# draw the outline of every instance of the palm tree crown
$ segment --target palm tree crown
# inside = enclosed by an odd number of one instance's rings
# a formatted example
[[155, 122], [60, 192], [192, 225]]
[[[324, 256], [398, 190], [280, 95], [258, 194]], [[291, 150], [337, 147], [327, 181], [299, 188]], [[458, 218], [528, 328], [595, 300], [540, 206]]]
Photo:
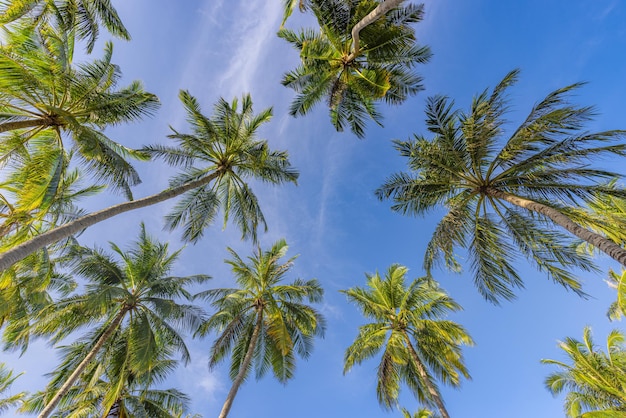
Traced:
[[192, 299], [187, 287], [195, 283], [204, 283], [209, 277], [202, 275], [182, 277], [168, 275], [180, 251], [169, 253], [167, 244], [158, 243], [150, 238], [142, 225], [139, 239], [131, 249], [124, 251], [114, 244], [110, 245], [121, 261], [99, 249], [77, 248], [72, 272], [88, 280], [83, 294], [69, 297], [43, 308], [37, 316], [32, 332], [41, 335], [52, 335], [52, 341], [56, 342], [81, 327], [97, 324], [97, 328], [92, 337], [84, 357], [40, 414], [40, 418], [47, 417], [104, 346], [112, 341], [118, 341], [120, 335], [126, 333], [132, 344], [128, 352], [129, 371], [149, 369], [159, 347], [158, 341], [165, 340], [179, 353], [185, 362], [189, 361], [189, 353], [180, 330], [196, 329], [201, 322], [202, 310], [194, 305], [177, 303], [176, 299]]
[[571, 237], [554, 228], [559, 225], [577, 237], [588, 242], [622, 263], [626, 263], [626, 252], [601, 233], [606, 226], [605, 220], [577, 208], [602, 196], [626, 197], [626, 189], [606, 183], [619, 174], [591, 166], [592, 159], [625, 154], [624, 131], [581, 132], [583, 125], [592, 115], [592, 108], [571, 106], [567, 101], [567, 94], [581, 85], [576, 84], [554, 91], [534, 107], [526, 119], [506, 140], [502, 142], [507, 106], [504, 92], [517, 79], [518, 71], [511, 71], [490, 94], [486, 91], [475, 97], [468, 112], [457, 111], [446, 97], [436, 96], [428, 100], [426, 112], [428, 130], [434, 135], [432, 140], [420, 135], [406, 141], [395, 141], [396, 147], [402, 156], [407, 158], [410, 171], [393, 175], [376, 191], [380, 199], [393, 199], [392, 210], [409, 215], [421, 215], [438, 206], [446, 207], [447, 212], [436, 228], [425, 255], [425, 266], [428, 271], [442, 258], [447, 266], [456, 269], [460, 267], [454, 255], [455, 247], [467, 248], [477, 288], [491, 302], [514, 298], [514, 288], [524, 285], [513, 265], [519, 252], [557, 282], [568, 288], [580, 293], [580, 282], [562, 266], [586, 269], [593, 268], [590, 256], [577, 252]]
[[555, 395], [566, 391], [565, 412], [568, 417], [620, 417], [626, 415], [626, 364], [625, 337], [621, 332], [614, 330], [607, 336], [607, 353], [600, 351], [593, 341], [590, 327], [585, 327], [582, 342], [572, 338], [568, 338], [564, 341], [559, 343], [560, 348], [569, 356], [570, 363], [544, 359], [541, 363], [559, 366], [559, 371], [553, 373], [547, 377], [545, 382], [548, 389]]
[[[98, 353], [95, 360], [88, 365], [79, 380], [60, 401], [54, 417], [133, 417], [172, 418], [186, 411], [189, 400], [188, 396], [175, 389], [158, 388], [179, 363], [174, 357], [176, 346], [159, 332], [153, 342], [155, 348], [149, 351], [150, 360], [146, 362], [137, 362], [135, 348], [137, 335], [131, 327], [123, 327], [118, 334], [109, 340]], [[46, 400], [56, 393], [71, 373], [88, 353], [97, 335], [97, 331], [79, 339], [68, 346], [62, 347], [63, 361], [51, 375], [52, 379], [45, 391], [37, 393], [29, 399], [20, 410], [24, 412], [39, 412], [44, 408]]]
[[400, 391], [400, 386], [403, 381], [422, 403], [437, 407], [443, 417], [449, 417], [442, 400], [435, 380], [454, 386], [461, 384], [461, 377], [470, 378], [463, 361], [461, 345], [473, 345], [472, 339], [460, 325], [441, 318], [448, 313], [457, 311], [462, 308], [455, 302], [429, 278], [416, 279], [407, 285], [405, 281], [408, 268], [395, 264], [390, 266], [383, 279], [379, 274], [367, 275], [367, 288], [356, 287], [343, 291], [351, 302], [355, 303], [361, 311], [371, 322], [359, 327], [359, 333], [352, 345], [346, 350], [344, 372], [383, 351], [377, 374], [377, 394], [379, 402], [387, 408], [395, 407]]
[[258, 250], [247, 262], [239, 257], [233, 250], [229, 249], [233, 258], [226, 261], [231, 267], [240, 288], [208, 290], [198, 295], [209, 300], [216, 311], [198, 331], [201, 336], [214, 330], [220, 334], [211, 349], [209, 365], [213, 367], [231, 355], [230, 375], [233, 380], [233, 385], [222, 410], [221, 418], [226, 417], [239, 387], [254, 365], [258, 379], [271, 369], [278, 380], [284, 383], [293, 377], [295, 366], [295, 353], [306, 359], [311, 353], [314, 336], [323, 336], [326, 321], [316, 310], [302, 302], [316, 303], [322, 300], [323, 290], [315, 279], [305, 281], [298, 278], [288, 285], [282, 283], [292, 264], [295, 257], [281, 264], [280, 259], [285, 256], [288, 247], [284, 240], [279, 240], [267, 251]]
[[76, 155], [82, 165], [95, 174], [96, 178], [124, 192], [130, 199], [132, 195], [129, 187], [139, 183], [139, 176], [126, 159], [130, 157], [145, 160], [147, 156], [110, 139], [102, 132], [106, 127], [137, 120], [146, 115], [150, 115], [159, 105], [158, 99], [152, 94], [145, 92], [141, 84], [136, 81], [121, 89], [117, 88], [121, 73], [119, 67], [111, 63], [113, 45], [107, 42], [103, 57], [90, 63], [73, 64], [74, 47], [73, 32], [56, 31], [48, 26], [38, 29], [31, 26], [19, 26], [7, 31], [7, 44], [0, 46], [0, 133], [6, 133], [0, 146], [0, 161], [5, 162], [29, 152], [29, 144], [33, 143], [32, 147], [47, 147], [49, 158], [38, 158], [43, 170], [47, 170], [46, 180], [36, 187], [36, 191], [42, 194], [54, 194], [54, 190], [48, 190], [58, 184], [68, 165], [67, 150], [64, 142], [66, 136], [71, 137]]
[[181, 225], [184, 230], [183, 239], [194, 242], [200, 238], [205, 227], [213, 222], [221, 206], [224, 217], [224, 226], [230, 218], [239, 226], [243, 238], [251, 237], [255, 241], [259, 226], [267, 227], [256, 197], [246, 180], [253, 179], [274, 184], [297, 181], [298, 173], [291, 167], [286, 151], [270, 151], [267, 141], [257, 139], [256, 134], [259, 127], [270, 120], [273, 111], [270, 107], [255, 115], [250, 95], [244, 95], [240, 103], [236, 98], [230, 103], [220, 98], [214, 108], [213, 117], [204, 116], [196, 99], [187, 92], [181, 92], [181, 99], [186, 109], [192, 133], [188, 134], [176, 131], [169, 137], [177, 141], [177, 146], [152, 146], [144, 148], [150, 154], [163, 159], [170, 164], [184, 167], [185, 171], [171, 181], [172, 188], [203, 179], [208, 182], [187, 193], [167, 217], [168, 226], [172, 229]]
[[363, 0], [359, 1], [342, 0], [308, 2], [320, 25], [320, 33], [310, 30], [302, 30], [298, 33], [287, 29], [281, 29], [278, 34], [294, 46], [300, 53], [301, 65], [284, 76], [282, 83], [298, 93], [291, 106], [290, 112], [293, 116], [305, 114], [325, 97], [330, 109], [331, 122], [339, 132], [347, 125], [359, 138], [365, 135], [365, 122], [368, 117], [380, 124], [382, 117], [375, 106], [377, 102], [383, 101], [389, 104], [400, 104], [408, 97], [422, 90], [421, 77], [413, 72], [413, 67], [428, 60], [431, 54], [428, 48], [416, 45], [414, 31], [409, 25], [422, 19], [423, 7], [412, 5], [395, 8], [370, 23], [360, 31], [358, 51], [354, 49], [352, 29], [380, 4], [374, 0]]

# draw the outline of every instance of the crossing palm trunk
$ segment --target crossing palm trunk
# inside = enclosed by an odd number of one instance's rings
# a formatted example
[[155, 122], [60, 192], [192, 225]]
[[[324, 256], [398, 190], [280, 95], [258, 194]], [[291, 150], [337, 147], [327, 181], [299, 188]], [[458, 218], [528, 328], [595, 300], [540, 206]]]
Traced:
[[257, 319], [255, 327], [245, 356], [238, 373], [228, 394], [222, 409], [218, 418], [226, 418], [232, 406], [235, 397], [240, 386], [244, 379], [253, 357], [255, 348], [261, 331], [263, 319], [263, 310], [262, 306], [257, 306]]
[[132, 210], [141, 208], [156, 204], [178, 196], [188, 191], [207, 184], [221, 175], [221, 169], [206, 177], [186, 183], [180, 186], [140, 199], [121, 203], [90, 214], [86, 215], [68, 223], [36, 236], [27, 241], [8, 250], [0, 254], [0, 271], [5, 270], [15, 263], [21, 260], [30, 254], [46, 246], [78, 233], [88, 227], [115, 216]]
[[19, 129], [31, 128], [32, 127], [46, 126], [49, 122], [44, 119], [31, 119], [27, 120], [15, 121], [0, 123], [0, 133], [2, 133]]
[[129, 309], [127, 308], [122, 308], [97, 341], [86, 356], [80, 363], [53, 397], [46, 405], [42, 411], [38, 416], [38, 418], [47, 418], [54, 410], [62, 398], [70, 389], [75, 382], [105, 343], [117, 329]]
[[626, 267], [626, 250], [607, 238], [601, 235], [587, 229], [575, 223], [568, 217], [552, 207], [527, 199], [519, 197], [492, 187], [488, 187], [483, 191], [489, 196], [506, 201], [514, 205], [545, 216], [577, 237], [592, 245]]
[[359, 36], [361, 30], [383, 16], [389, 11], [398, 6], [403, 0], [385, 0], [358, 22], [352, 29], [351, 34], [353, 42], [352, 47], [352, 51], [345, 61], [347, 62], [351, 62], [357, 57], [360, 51], [359, 46], [360, 41]]

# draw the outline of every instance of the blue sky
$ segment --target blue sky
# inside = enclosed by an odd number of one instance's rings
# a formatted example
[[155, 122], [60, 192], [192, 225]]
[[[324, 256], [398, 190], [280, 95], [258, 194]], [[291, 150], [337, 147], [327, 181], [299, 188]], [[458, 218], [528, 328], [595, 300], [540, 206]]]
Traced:
[[[229, 99], [250, 92], [257, 110], [273, 105], [274, 117], [260, 132], [275, 149], [287, 149], [301, 174], [298, 186], [289, 185], [279, 188], [255, 184], [270, 230], [260, 238], [265, 248], [283, 236], [290, 245], [290, 255], [299, 254], [291, 277], [317, 278], [326, 289], [325, 302], [319, 307], [329, 320], [325, 340], [319, 340], [309, 361], [299, 361], [295, 379], [283, 387], [269, 376], [259, 381], [249, 380], [240, 390], [230, 415], [234, 417], [389, 417], [401, 415], [381, 410], [375, 399], [375, 361], [362, 364], [343, 377], [343, 354], [364, 321], [338, 290], [364, 284], [364, 272], [384, 271], [392, 262], [408, 266], [410, 278], [422, 276], [421, 262], [424, 249], [441, 212], [420, 220], [391, 213], [388, 203], [378, 201], [372, 193], [389, 175], [406, 167], [391, 145], [391, 139], [403, 139], [423, 130], [424, 101], [429, 95], [443, 94], [455, 99], [459, 107], [466, 107], [474, 95], [495, 84], [514, 67], [522, 70], [520, 82], [510, 90], [512, 128], [519, 123], [534, 103], [554, 89], [579, 81], [589, 82], [576, 94], [576, 103], [596, 106], [597, 116], [588, 126], [588, 130], [625, 129], [626, 75], [626, 4], [617, 0], [427, 1], [425, 20], [416, 26], [419, 42], [430, 46], [435, 56], [420, 69], [427, 89], [397, 108], [383, 108], [385, 128], [370, 125], [365, 140], [333, 130], [323, 105], [304, 118], [292, 118], [286, 113], [294, 92], [279, 85], [284, 72], [298, 65], [297, 52], [275, 35], [282, 17], [281, 1], [199, 0], [180, 2], [137, 0], [129, 2], [113, 1], [134, 39], [130, 42], [115, 41], [114, 61], [120, 65], [126, 80], [139, 79], [162, 100], [158, 114], [137, 124], [111, 129], [110, 135], [126, 145], [136, 147], [155, 142], [167, 143], [168, 125], [186, 131], [183, 111], [176, 94], [186, 88], [201, 101], [206, 114], [219, 96]], [[497, 307], [486, 303], [473, 287], [469, 275], [435, 271], [435, 278], [465, 309], [451, 318], [465, 326], [478, 344], [464, 352], [473, 379], [458, 389], [443, 389], [442, 393], [451, 416], [475, 418], [562, 417], [562, 398], [554, 398], [543, 386], [543, 379], [552, 369], [539, 363], [542, 358], [563, 359], [556, 342], [567, 336], [581, 338], [584, 325], [590, 325], [600, 345], [613, 325], [604, 315], [615, 294], [604, 284], [607, 269], [620, 267], [605, 258], [598, 258], [602, 273], [581, 275], [590, 298], [584, 300], [554, 284], [522, 262], [518, 264], [527, 285], [516, 301]], [[230, 385], [225, 367], [208, 372], [207, 357], [211, 339], [191, 341], [193, 362], [173, 375], [170, 382], [193, 397], [192, 411], [207, 417], [217, 416]], [[228, 245], [244, 256], [252, 252], [252, 243], [239, 241], [239, 232], [230, 225], [223, 231], [219, 224], [210, 228], [198, 245], [186, 247], [177, 266], [177, 275], [204, 273], [213, 276], [212, 287], [230, 286], [231, 276], [223, 262]], [[109, 240], [126, 247], [136, 236], [142, 220], [151, 233], [179, 248], [179, 233], [162, 231], [162, 217], [170, 207], [169, 203], [117, 217], [88, 230], [80, 237], [83, 244], [105, 246]], [[40, 375], [56, 367], [54, 351], [41, 342], [21, 358], [7, 357], [17, 371], [27, 371], [18, 384], [33, 391], [46, 383]], [[138, 164], [144, 182], [134, 191], [137, 197], [163, 190], [172, 171], [159, 162]], [[105, 207], [122, 199], [106, 193], [83, 204], [89, 210]], [[296, 13], [288, 23], [291, 28], [314, 25], [310, 17]], [[410, 410], [417, 410], [417, 402], [405, 394], [401, 403]], [[607, 165], [620, 170], [624, 162], [606, 161]]]

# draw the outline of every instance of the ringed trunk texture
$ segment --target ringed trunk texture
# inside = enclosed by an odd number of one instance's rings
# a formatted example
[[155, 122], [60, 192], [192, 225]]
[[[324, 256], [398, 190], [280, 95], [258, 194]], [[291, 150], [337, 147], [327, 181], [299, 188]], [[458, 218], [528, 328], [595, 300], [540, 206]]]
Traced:
[[444, 405], [440, 395], [427, 374], [426, 369], [423, 363], [420, 359], [415, 350], [407, 333], [403, 332], [410, 352], [413, 360], [415, 362], [418, 373], [422, 379], [425, 385], [428, 392], [435, 403], [440, 413], [443, 418], [451, 418], [447, 411]]
[[15, 130], [41, 126], [45, 126], [49, 123], [45, 120], [39, 119], [31, 119], [27, 120], [15, 121], [10, 122], [0, 123], [0, 133], [2, 133]]
[[587, 229], [575, 223], [568, 217], [557, 210], [543, 204], [528, 199], [522, 198], [494, 188], [489, 187], [484, 190], [487, 195], [504, 200], [514, 205], [540, 214], [547, 217], [577, 237], [592, 245], [626, 267], [626, 250], [607, 238], [601, 235]]
[[141, 199], [124, 202], [84, 216], [66, 224], [62, 225], [35, 237], [0, 254], [0, 271], [5, 270], [15, 263], [41, 248], [78, 233], [83, 230], [93, 225], [122, 213], [156, 204], [178, 196], [188, 191], [204, 185], [218, 177], [222, 172], [216, 171], [207, 177], [189, 182], [182, 185]]
[[251, 337], [250, 344], [247, 351], [239, 371], [228, 394], [222, 409], [218, 418], [226, 418], [232, 406], [233, 402], [238, 390], [244, 379], [248, 368], [251, 362], [260, 333], [263, 321], [263, 308], [258, 306], [257, 321], [253, 333]]
[[63, 396], [67, 393], [78, 378], [93, 359], [100, 349], [116, 330], [122, 321], [128, 310], [128, 308], [123, 308], [116, 316], [114, 319], [97, 341], [90, 351], [68, 378], [51, 400], [46, 405], [42, 411], [38, 416], [38, 418], [47, 418], [54, 410]]
[[345, 61], [351, 62], [359, 55], [359, 35], [361, 30], [375, 21], [392, 9], [398, 7], [397, 6], [405, 0], [385, 0], [358, 22], [352, 29], [351, 34], [353, 42], [352, 46], [353, 50]]

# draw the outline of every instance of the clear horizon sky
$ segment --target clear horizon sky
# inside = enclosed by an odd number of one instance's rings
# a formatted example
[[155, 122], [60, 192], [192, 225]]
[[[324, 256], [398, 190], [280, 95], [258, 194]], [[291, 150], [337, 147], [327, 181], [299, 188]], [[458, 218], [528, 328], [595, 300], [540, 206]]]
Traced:
[[[384, 128], [369, 123], [365, 140], [333, 130], [323, 103], [306, 117], [291, 118], [287, 110], [295, 93], [279, 84], [284, 73], [298, 65], [298, 52], [275, 35], [282, 18], [282, 0], [187, 0], [179, 3], [160, 0], [112, 1], [133, 38], [130, 42], [114, 40], [113, 61], [121, 66], [125, 81], [142, 79], [147, 90], [158, 95], [163, 105], [154, 117], [108, 131], [113, 139], [132, 147], [168, 142], [169, 125], [183, 132], [188, 131], [177, 91], [186, 89], [199, 99], [205, 114], [210, 114], [215, 100], [250, 93], [257, 112], [272, 105], [274, 118], [259, 131], [273, 149], [288, 149], [293, 165], [300, 170], [299, 184], [276, 187], [254, 184], [270, 229], [259, 237], [263, 249], [284, 237], [290, 246], [288, 255], [300, 254], [289, 278], [317, 278], [326, 290], [324, 303], [318, 306], [328, 320], [326, 337], [317, 341], [309, 361], [298, 360], [295, 378], [286, 385], [279, 384], [270, 374], [257, 382], [251, 376], [240, 389], [230, 415], [235, 418], [401, 417], [400, 411], [384, 411], [376, 401], [376, 361], [366, 362], [343, 376], [343, 355], [364, 320], [339, 290], [365, 284], [365, 273], [384, 272], [393, 262], [408, 266], [410, 278], [421, 277], [424, 249], [442, 212], [436, 211], [424, 218], [410, 218], [391, 212], [389, 202], [378, 202], [373, 192], [392, 173], [406, 169], [405, 162], [392, 147], [391, 139], [405, 139], [424, 130], [424, 107], [427, 96], [441, 94], [454, 98], [458, 107], [467, 108], [473, 96], [494, 85], [513, 68], [521, 68], [520, 80], [510, 91], [509, 128], [514, 129], [536, 103], [553, 90], [580, 81], [588, 82], [574, 96], [575, 103], [595, 106], [597, 117], [586, 126], [589, 131], [625, 129], [626, 89], [626, 3], [617, 0], [469, 1], [434, 0], [425, 2], [425, 20], [415, 26], [419, 42], [431, 46], [433, 58], [419, 69], [424, 78], [425, 90], [398, 107], [382, 107]], [[516, 300], [494, 307], [476, 292], [469, 272], [458, 274], [436, 269], [433, 276], [465, 310], [450, 318], [464, 325], [477, 343], [463, 352], [473, 380], [464, 382], [459, 390], [442, 387], [443, 400], [454, 418], [563, 418], [563, 397], [554, 397], [544, 388], [543, 379], [555, 369], [540, 363], [541, 358], [565, 359], [556, 342], [567, 337], [581, 339], [584, 326], [592, 326], [596, 343], [602, 347], [611, 328], [625, 329], [623, 323], [610, 323], [605, 314], [616, 293], [604, 283], [609, 267], [619, 271], [619, 265], [603, 256], [598, 256], [599, 273], [580, 273], [589, 297], [585, 300], [557, 285], [520, 258], [518, 266], [526, 285]], [[192, 396], [191, 412], [207, 417], [217, 416], [230, 386], [227, 364], [209, 372], [207, 357], [212, 338], [190, 341], [192, 364], [179, 368], [163, 386], [175, 386]], [[230, 287], [233, 278], [223, 262], [230, 246], [242, 256], [252, 254], [252, 242], [241, 242], [239, 231], [231, 224], [223, 230], [220, 222], [208, 229], [197, 245], [187, 245], [175, 267], [175, 275], [210, 274], [212, 287]], [[80, 238], [81, 244], [106, 248], [109, 240], [126, 249], [137, 236], [142, 220], [152, 235], [169, 242], [172, 249], [181, 248], [180, 231], [164, 232], [162, 219], [171, 202], [116, 217], [87, 230]], [[47, 383], [41, 375], [56, 368], [58, 357], [54, 350], [41, 341], [20, 358], [3, 352], [2, 357], [17, 372], [26, 371], [14, 388], [36, 391]], [[159, 161], [136, 164], [144, 181], [134, 192], [136, 198], [163, 190], [174, 172]], [[121, 201], [122, 197], [106, 192], [81, 204], [90, 211]], [[315, 27], [314, 18], [295, 12], [287, 24], [288, 28]], [[400, 404], [414, 412], [419, 406], [405, 389]], [[624, 160], [602, 162], [623, 173]]]

